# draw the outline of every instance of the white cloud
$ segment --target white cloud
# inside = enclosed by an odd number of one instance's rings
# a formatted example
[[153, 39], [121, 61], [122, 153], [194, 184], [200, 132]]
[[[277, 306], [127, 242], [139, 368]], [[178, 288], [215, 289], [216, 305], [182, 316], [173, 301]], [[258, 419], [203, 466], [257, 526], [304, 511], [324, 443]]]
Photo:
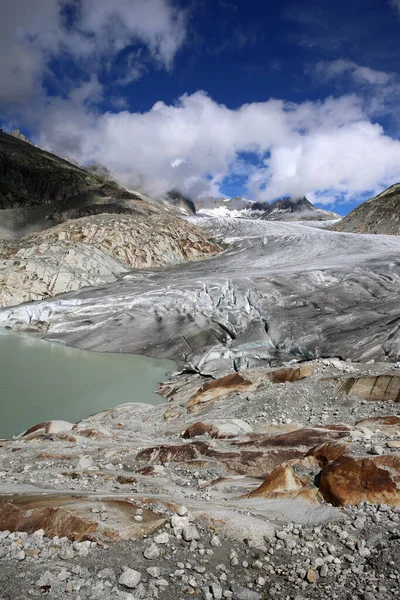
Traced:
[[[68, 100], [54, 99], [50, 102], [43, 121], [41, 143], [80, 160], [94, 160], [103, 164], [130, 188], [141, 187], [152, 194], [160, 194], [173, 187], [195, 197], [209, 192], [219, 195], [223, 179], [237, 173], [246, 177], [249, 194], [255, 199], [267, 201], [283, 195], [317, 194], [322, 203], [333, 197], [347, 198], [366, 191], [379, 191], [386, 185], [400, 180], [400, 141], [389, 137], [380, 126], [369, 121], [360, 98], [354, 95], [326, 99], [322, 102], [290, 103], [278, 100], [246, 104], [234, 111], [215, 102], [203, 92], [182, 96], [174, 106], [158, 102], [146, 113], [121, 112], [117, 113], [96, 114], [73, 98]], [[259, 164], [246, 164], [240, 154], [244, 152], [254, 152], [259, 158]]]
[[372, 69], [366, 66], [360, 66], [355, 62], [345, 59], [338, 59], [331, 61], [322, 61], [316, 64], [316, 73], [319, 78], [325, 80], [336, 78], [345, 75], [349, 75], [359, 83], [375, 85], [386, 85], [394, 78], [393, 74]]
[[[68, 56], [79, 63], [89, 75], [99, 70], [104, 61], [110, 65], [118, 53], [137, 43], [147, 50], [140, 55], [136, 49], [128, 59], [121, 80], [125, 83], [139, 78], [146, 68], [145, 63], [150, 59], [163, 68], [170, 69], [176, 54], [185, 39], [186, 29], [185, 24], [186, 12], [174, 8], [169, 0], [120, 0], [113, 2], [106, 0], [82, 0], [78, 3], [73, 0], [41, 0], [37, 2], [30, 0], [0, 0], [0, 54], [2, 58], [0, 62], [0, 102], [25, 102], [28, 98], [37, 96], [41, 88], [43, 75], [48, 74], [50, 58]], [[78, 8], [72, 27], [68, 28], [62, 13], [66, 6]]]

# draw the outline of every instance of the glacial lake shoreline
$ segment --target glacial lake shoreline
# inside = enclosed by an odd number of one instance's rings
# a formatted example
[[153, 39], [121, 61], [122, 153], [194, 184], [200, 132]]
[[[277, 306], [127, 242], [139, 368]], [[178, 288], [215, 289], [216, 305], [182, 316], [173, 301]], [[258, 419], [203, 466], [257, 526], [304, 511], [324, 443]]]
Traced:
[[138, 402], [156, 405], [166, 401], [155, 392], [160, 382], [166, 378], [167, 373], [177, 369], [174, 361], [154, 359], [139, 355], [91, 352], [70, 347], [58, 342], [51, 342], [35, 336], [0, 330], [0, 438], [9, 438], [22, 432], [38, 423], [53, 420], [62, 420], [74, 423], [88, 416], [124, 403]]

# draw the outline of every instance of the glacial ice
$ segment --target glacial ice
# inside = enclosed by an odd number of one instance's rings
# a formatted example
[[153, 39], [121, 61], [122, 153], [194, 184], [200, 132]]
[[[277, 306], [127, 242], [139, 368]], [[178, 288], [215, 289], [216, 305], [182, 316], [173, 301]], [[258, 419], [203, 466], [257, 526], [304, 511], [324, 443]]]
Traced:
[[189, 217], [190, 221], [205, 229], [216, 238], [231, 245], [219, 256], [199, 262], [181, 265], [160, 271], [148, 270], [131, 272], [119, 281], [96, 288], [87, 288], [48, 300], [0, 310], [0, 326], [21, 329], [42, 329], [47, 339], [58, 340], [77, 347], [100, 351], [141, 353], [156, 357], [172, 358], [192, 369], [214, 376], [264, 363], [278, 365], [286, 361], [338, 356], [363, 361], [378, 359], [398, 360], [400, 351], [400, 237], [339, 233], [299, 224], [231, 218]]

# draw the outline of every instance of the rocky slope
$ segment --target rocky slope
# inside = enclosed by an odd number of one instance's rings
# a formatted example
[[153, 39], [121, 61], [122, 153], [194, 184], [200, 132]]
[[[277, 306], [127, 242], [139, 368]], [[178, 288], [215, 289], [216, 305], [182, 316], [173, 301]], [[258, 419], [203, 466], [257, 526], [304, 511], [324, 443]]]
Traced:
[[192, 261], [213, 256], [221, 250], [205, 233], [185, 221], [166, 215], [143, 216], [102, 214], [68, 221], [43, 232], [0, 245], [0, 305], [7, 306], [44, 298], [90, 286], [113, 282], [123, 274], [133, 269], [144, 269], [174, 265], [187, 261]]
[[99, 166], [87, 169], [46, 151], [26, 141], [24, 137], [12, 135], [0, 132], [0, 239], [8, 239], [47, 229], [56, 223], [74, 218], [107, 212], [138, 215], [166, 214], [181, 215], [193, 214], [194, 208], [190, 201], [175, 192], [161, 199], [152, 199], [142, 193], [129, 191], [112, 181], [108, 172]]
[[[191, 595], [206, 600], [263, 600], [293, 598], [351, 600], [390, 600], [400, 593], [400, 577], [396, 568], [400, 535], [399, 483], [400, 473], [398, 397], [400, 388], [398, 371], [381, 363], [367, 366], [336, 360], [319, 360], [288, 368], [247, 370], [214, 381], [195, 374], [176, 375], [160, 387], [169, 403], [155, 407], [126, 403], [77, 423], [51, 422], [34, 426], [16, 439], [2, 442], [0, 449], [0, 579], [3, 598], [42, 596], [57, 598], [148, 600], [152, 598], [175, 600]], [[380, 377], [390, 378], [391, 385], [380, 385]]]
[[400, 184], [398, 183], [391, 186], [375, 197], [363, 203], [353, 210], [341, 221], [332, 227], [336, 231], [358, 233], [381, 234], [400, 235]]

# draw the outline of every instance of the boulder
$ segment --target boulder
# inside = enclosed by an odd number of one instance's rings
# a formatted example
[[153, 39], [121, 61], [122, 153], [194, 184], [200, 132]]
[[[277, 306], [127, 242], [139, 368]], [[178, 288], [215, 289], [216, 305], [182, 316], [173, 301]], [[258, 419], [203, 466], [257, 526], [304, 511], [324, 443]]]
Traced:
[[219, 439], [227, 439], [250, 433], [253, 431], [251, 426], [241, 419], [232, 419], [228, 421], [215, 421], [211, 423], [201, 422], [197, 422], [189, 426], [181, 436], [186, 439], [204, 435], [208, 435], [212, 438]]
[[296, 459], [283, 463], [275, 468], [258, 488], [249, 493], [244, 497], [251, 498], [288, 499], [301, 499], [308, 502], [317, 503], [318, 489], [315, 484], [315, 479], [320, 470], [318, 461], [312, 457], [306, 457], [308, 458]]
[[391, 505], [395, 506], [400, 505], [400, 456], [394, 455], [382, 455], [380, 456], [364, 457], [342, 456], [333, 462], [329, 463], [322, 469], [320, 477], [320, 490], [325, 500], [336, 506], [356, 505], [362, 502]]
[[258, 386], [238, 373], [232, 373], [221, 378], [204, 383], [202, 387], [191, 397], [186, 405], [187, 412], [196, 412], [208, 405], [220, 399], [229, 397], [236, 393], [248, 391]]

